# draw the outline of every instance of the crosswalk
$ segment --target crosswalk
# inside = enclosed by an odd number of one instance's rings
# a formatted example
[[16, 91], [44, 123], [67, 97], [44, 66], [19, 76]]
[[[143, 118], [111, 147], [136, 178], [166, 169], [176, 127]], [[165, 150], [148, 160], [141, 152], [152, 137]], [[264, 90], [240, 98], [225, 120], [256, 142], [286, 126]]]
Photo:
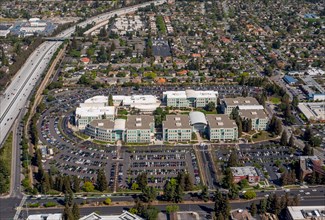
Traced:
[[27, 197], [28, 196], [24, 195], [19, 205], [16, 209], [16, 213], [14, 217], [14, 220], [18, 220], [20, 214], [24, 204], [25, 204]]

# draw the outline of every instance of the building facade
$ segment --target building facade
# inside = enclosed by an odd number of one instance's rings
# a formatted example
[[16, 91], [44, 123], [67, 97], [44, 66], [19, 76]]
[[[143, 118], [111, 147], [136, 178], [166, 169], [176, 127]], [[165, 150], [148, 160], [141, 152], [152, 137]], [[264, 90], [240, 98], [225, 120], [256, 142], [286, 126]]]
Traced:
[[186, 115], [167, 115], [165, 121], [163, 121], [163, 140], [169, 142], [180, 142], [191, 141], [192, 130], [191, 127], [189, 119], [190, 118]]
[[115, 121], [109, 119], [93, 120], [87, 125], [85, 129], [85, 133], [94, 139], [107, 142], [115, 142], [120, 140], [129, 143], [149, 143], [152, 141], [154, 134], [154, 117], [145, 115], [132, 115], [128, 116], [127, 120], [123, 119], [115, 119]]
[[208, 103], [213, 102], [216, 106], [217, 101], [218, 93], [217, 91], [201, 91], [188, 90], [184, 91], [167, 91], [163, 93], [163, 99], [167, 106], [180, 108], [184, 107], [189, 108], [187, 107], [201, 108], [205, 107]]
[[239, 114], [242, 119], [247, 120], [251, 120], [252, 126], [252, 130], [266, 130], [268, 125], [269, 119], [269, 118], [264, 111], [265, 110], [239, 110]]
[[221, 108], [224, 114], [230, 115], [234, 108], [244, 109], [251, 110], [255, 110], [264, 109], [264, 107], [258, 103], [258, 102], [255, 98], [251, 97], [239, 97], [235, 98], [224, 98], [221, 103]]
[[152, 116], [147, 116], [143, 115], [139, 116], [131, 115], [132, 116], [128, 116], [126, 123], [126, 142], [131, 143], [149, 143], [153, 139], [154, 133], [154, 117]]
[[207, 131], [208, 136], [210, 141], [214, 141], [237, 140], [238, 138], [238, 128], [234, 120], [230, 120], [228, 115], [222, 114], [218, 114], [214, 115], [211, 114], [206, 116], [208, 124]]

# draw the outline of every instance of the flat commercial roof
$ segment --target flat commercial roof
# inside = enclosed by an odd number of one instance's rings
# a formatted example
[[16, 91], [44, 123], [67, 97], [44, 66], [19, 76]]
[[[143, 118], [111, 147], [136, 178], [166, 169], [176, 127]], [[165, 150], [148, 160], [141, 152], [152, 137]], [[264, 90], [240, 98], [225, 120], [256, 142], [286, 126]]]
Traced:
[[286, 74], [283, 78], [285, 82], [289, 83], [287, 84], [292, 84], [298, 82], [298, 80], [291, 76], [287, 75]]
[[252, 97], [238, 97], [236, 98], [224, 98], [223, 100], [226, 104], [228, 106], [236, 106], [245, 105], [249, 106], [260, 105], [256, 99]]
[[206, 91], [202, 90], [187, 90], [183, 91], [169, 91], [163, 92], [163, 96], [169, 98], [215, 98], [218, 96], [218, 92], [217, 91], [207, 90]]
[[305, 115], [307, 119], [316, 120], [325, 120], [325, 102], [316, 102], [314, 103], [299, 103], [298, 106], [299, 110]]
[[251, 119], [263, 118], [267, 118], [267, 116], [264, 110], [258, 109], [251, 109], [247, 110], [239, 110], [239, 115], [246, 118]]
[[99, 120], [94, 120], [89, 123], [89, 125], [93, 127], [100, 128], [108, 130], [113, 130], [114, 128], [114, 121], [107, 119], [97, 119]]
[[85, 103], [108, 103], [108, 97], [106, 96], [95, 96], [93, 97], [88, 99], [83, 102]]
[[126, 129], [149, 129], [152, 127], [150, 126], [153, 122], [154, 124], [154, 118], [153, 116], [145, 115], [129, 115], [126, 122]]
[[228, 115], [222, 114], [210, 114], [206, 115], [206, 118], [210, 128], [214, 129], [217, 128], [232, 128], [236, 127], [237, 129], [237, 126], [234, 120], [231, 120]]
[[216, 91], [209, 90], [205, 91], [199, 90], [200, 91], [191, 90], [187, 90], [185, 91], [187, 98], [216, 98], [218, 96], [218, 92]]
[[324, 219], [325, 217], [325, 206], [288, 206], [287, 208], [293, 220], [299, 220], [316, 218], [317, 219]]
[[105, 114], [108, 115], [115, 115], [115, 107], [113, 106], [105, 106], [103, 107], [77, 107], [76, 110], [76, 115], [80, 117], [98, 117]]
[[166, 129], [191, 129], [190, 123], [189, 116], [185, 115], [167, 115], [165, 121], [163, 121], [163, 128]]
[[163, 92], [163, 96], [169, 98], [182, 98], [186, 99], [187, 97], [185, 91], [165, 91], [167, 92]]
[[258, 176], [258, 172], [257, 174], [255, 167], [251, 166], [247, 166], [243, 167], [230, 167], [230, 168], [232, 172], [233, 176]]

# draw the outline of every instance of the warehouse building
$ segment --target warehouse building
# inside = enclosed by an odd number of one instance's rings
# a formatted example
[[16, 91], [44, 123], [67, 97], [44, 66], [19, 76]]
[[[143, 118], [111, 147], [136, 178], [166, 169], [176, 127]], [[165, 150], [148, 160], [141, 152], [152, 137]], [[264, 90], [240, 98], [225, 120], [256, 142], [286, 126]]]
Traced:
[[208, 103], [212, 102], [216, 105], [217, 101], [218, 93], [217, 91], [203, 91], [188, 90], [184, 91], [167, 91], [163, 93], [163, 99], [167, 106], [175, 107], [179, 108], [184, 107], [188, 107], [201, 108], [205, 107]]
[[214, 115], [210, 114], [206, 116], [208, 124], [207, 133], [210, 140], [210, 141], [214, 141], [237, 140], [238, 138], [238, 128], [234, 120], [229, 119], [229, 116], [224, 114], [218, 114]]
[[323, 206], [289, 206], [288, 205], [286, 214], [285, 219], [290, 220], [324, 220], [325, 218], [325, 205], [321, 205]]
[[312, 121], [317, 121], [324, 122], [325, 120], [325, 102], [317, 102], [313, 103], [299, 103], [298, 106], [299, 111], [309, 120]]
[[165, 121], [163, 121], [163, 140], [169, 142], [175, 141], [176, 142], [180, 142], [191, 141], [192, 129], [190, 123], [189, 117], [186, 115], [167, 115]]

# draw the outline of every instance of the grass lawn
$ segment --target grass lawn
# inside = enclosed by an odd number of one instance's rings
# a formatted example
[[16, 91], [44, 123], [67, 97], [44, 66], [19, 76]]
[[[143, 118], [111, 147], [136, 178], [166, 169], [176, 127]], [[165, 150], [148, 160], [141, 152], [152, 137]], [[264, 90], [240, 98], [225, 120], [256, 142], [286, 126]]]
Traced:
[[270, 139], [274, 138], [269, 132], [265, 131], [261, 131], [260, 134], [257, 134], [252, 137], [252, 141], [261, 141]]
[[276, 97], [271, 97], [270, 100], [273, 104], [280, 104], [281, 102], [280, 98]]
[[3, 193], [8, 192], [10, 188], [10, 177], [11, 167], [12, 149], [13, 133], [11, 132], [7, 138], [3, 146], [0, 151], [0, 161], [4, 162], [2, 163], [3, 167], [0, 167], [0, 174], [3, 174], [3, 179], [1, 182], [1, 189], [0, 194]]

